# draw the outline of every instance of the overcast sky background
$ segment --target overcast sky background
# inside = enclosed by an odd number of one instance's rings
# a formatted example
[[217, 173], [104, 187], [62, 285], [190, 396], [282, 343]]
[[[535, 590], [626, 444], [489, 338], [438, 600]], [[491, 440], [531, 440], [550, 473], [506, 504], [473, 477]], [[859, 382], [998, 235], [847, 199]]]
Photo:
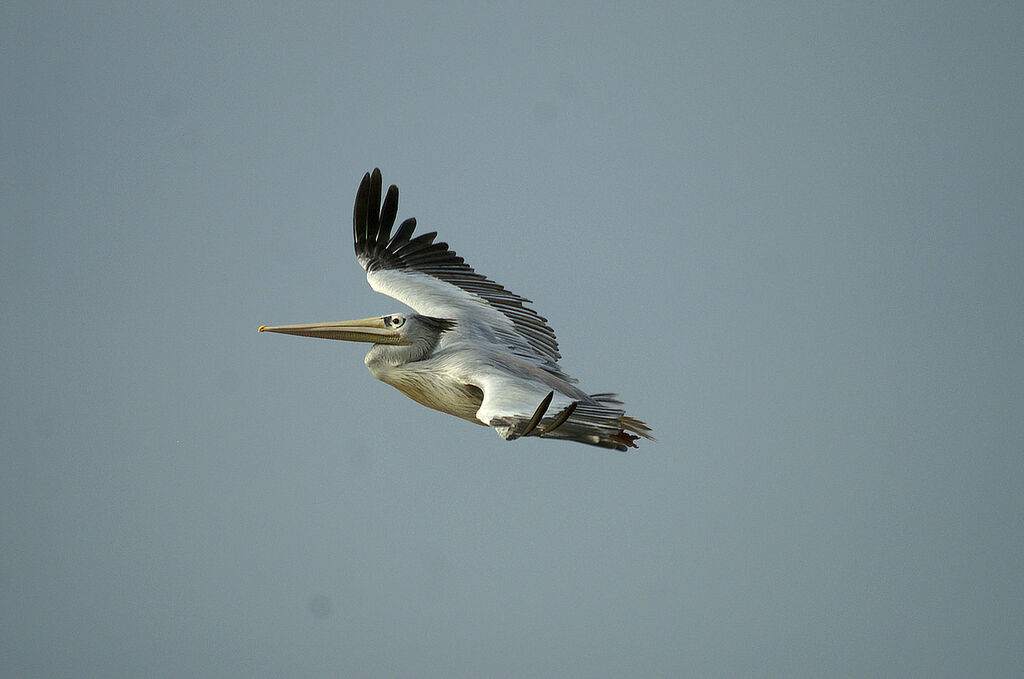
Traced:
[[[407, 5], [403, 3], [243, 4], [5, 2], [0, 9], [0, 347], [0, 677], [658, 677], [880, 677], [1009, 676], [1024, 664], [1024, 11], [1020, 3], [804, 3]], [[399, 217], [415, 216], [482, 272], [533, 300], [560, 336], [564, 367], [592, 391], [617, 391], [660, 439], [626, 455], [539, 439], [507, 443], [490, 431], [421, 407], [367, 373], [364, 346], [256, 333], [259, 324], [351, 319], [405, 309], [369, 289], [351, 251], [351, 205], [361, 174], [377, 165], [402, 191]]]

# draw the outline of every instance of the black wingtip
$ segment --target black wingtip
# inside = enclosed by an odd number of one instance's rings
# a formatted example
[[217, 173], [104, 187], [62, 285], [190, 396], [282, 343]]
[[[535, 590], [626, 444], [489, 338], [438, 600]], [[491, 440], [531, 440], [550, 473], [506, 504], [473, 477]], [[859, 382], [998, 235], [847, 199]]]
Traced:
[[577, 408], [579, 401], [574, 401], [567, 406], [544, 430], [541, 435], [544, 436], [549, 434], [557, 429], [564, 424]]
[[390, 238], [390, 233], [397, 216], [398, 204], [398, 188], [393, 185], [388, 189], [382, 205], [381, 201], [382, 183], [382, 176], [379, 168], [375, 168], [370, 172], [365, 173], [356, 194], [353, 216], [353, 225], [354, 247], [357, 256], [372, 256], [386, 244]]
[[552, 390], [542, 401], [525, 427], [519, 436], [526, 436], [533, 432], [544, 415], [552, 400], [554, 393]]
[[384, 198], [381, 210], [379, 228], [375, 240], [377, 250], [382, 250], [390, 240], [391, 230], [395, 222], [397, 216], [399, 193], [397, 186], [391, 185], [388, 189]]
[[376, 235], [379, 231], [380, 217], [381, 195], [382, 179], [380, 170], [375, 168], [371, 174], [367, 201], [367, 221], [366, 232], [368, 245], [376, 242]]
[[370, 173], [365, 173], [357, 191], [353, 211], [353, 225], [354, 245], [357, 256], [362, 254], [364, 248], [367, 241], [367, 235], [366, 230], [367, 222], [369, 186], [371, 181], [371, 177]]
[[414, 231], [416, 224], [416, 218], [409, 218], [403, 221], [394, 235], [383, 249], [392, 251], [396, 250], [403, 245], [409, 242], [411, 236]]

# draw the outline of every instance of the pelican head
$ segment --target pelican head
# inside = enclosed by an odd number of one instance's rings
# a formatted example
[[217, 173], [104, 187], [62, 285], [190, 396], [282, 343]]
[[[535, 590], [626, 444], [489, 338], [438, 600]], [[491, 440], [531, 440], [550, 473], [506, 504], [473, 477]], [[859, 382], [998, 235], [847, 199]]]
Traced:
[[367, 356], [368, 365], [372, 356], [392, 363], [402, 363], [421, 359], [433, 351], [443, 333], [455, 326], [455, 321], [416, 314], [396, 313], [359, 320], [276, 326], [261, 326], [258, 332], [271, 332], [309, 337], [370, 343], [375, 345]]

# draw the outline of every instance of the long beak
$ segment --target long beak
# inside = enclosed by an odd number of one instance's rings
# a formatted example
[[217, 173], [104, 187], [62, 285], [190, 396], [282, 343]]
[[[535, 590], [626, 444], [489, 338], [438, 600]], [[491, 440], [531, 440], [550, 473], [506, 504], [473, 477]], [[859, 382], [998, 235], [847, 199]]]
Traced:
[[274, 326], [260, 326], [258, 332], [271, 332], [317, 338], [385, 344], [404, 344], [398, 332], [386, 326], [381, 317], [347, 321], [292, 325]]

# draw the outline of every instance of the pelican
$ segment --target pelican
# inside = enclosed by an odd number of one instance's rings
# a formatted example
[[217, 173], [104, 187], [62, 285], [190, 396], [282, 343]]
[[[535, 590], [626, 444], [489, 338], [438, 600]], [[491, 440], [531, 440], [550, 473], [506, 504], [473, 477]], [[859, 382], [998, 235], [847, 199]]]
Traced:
[[640, 420], [627, 416], [617, 395], [608, 393], [587, 394], [576, 386], [577, 380], [567, 375], [557, 363], [561, 357], [555, 335], [545, 318], [528, 306], [531, 302], [477, 272], [443, 242], [435, 242], [436, 232], [413, 236], [416, 220], [409, 217], [392, 233], [398, 210], [398, 188], [392, 184], [381, 202], [382, 180], [379, 168], [365, 174], [356, 193], [353, 220], [355, 254], [372, 289], [398, 300], [415, 311], [348, 321], [259, 327], [259, 331], [329, 339], [372, 343], [364, 362], [373, 375], [424, 406], [494, 429], [507, 441], [527, 436], [574, 441], [624, 451], [641, 437], [652, 439], [650, 428]]

